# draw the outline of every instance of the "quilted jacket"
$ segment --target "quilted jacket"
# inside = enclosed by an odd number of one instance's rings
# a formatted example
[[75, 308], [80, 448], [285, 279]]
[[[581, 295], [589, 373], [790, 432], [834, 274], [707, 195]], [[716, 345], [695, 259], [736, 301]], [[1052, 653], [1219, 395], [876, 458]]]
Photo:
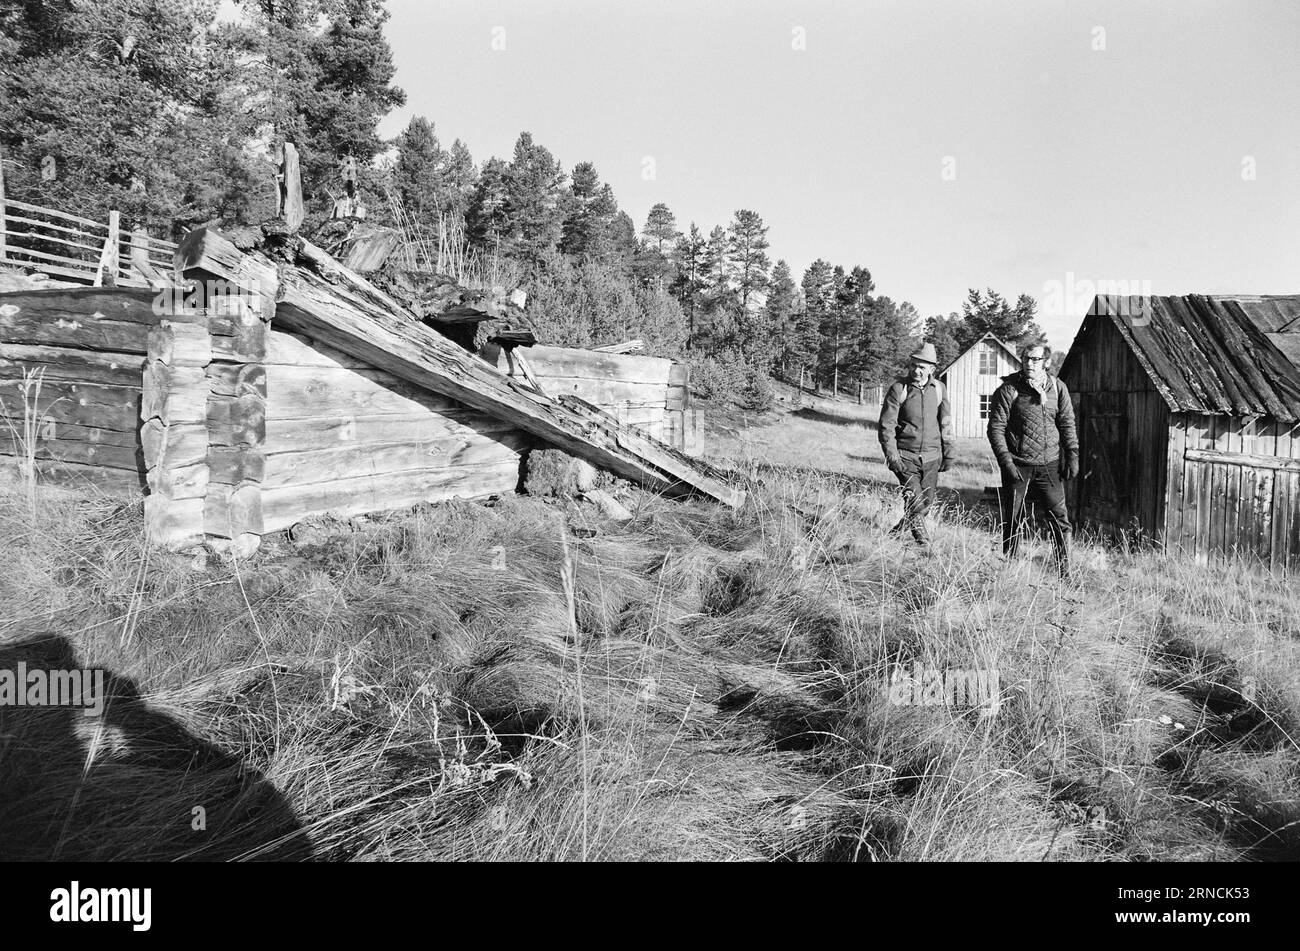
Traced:
[[1005, 376], [1003, 383], [993, 395], [990, 405], [987, 434], [995, 456], [1004, 468], [1010, 464], [1037, 466], [1052, 464], [1064, 455], [1067, 460], [1077, 459], [1079, 449], [1073, 405], [1065, 385], [1058, 378], [1050, 377], [1046, 398], [1029, 383], [1022, 371]]

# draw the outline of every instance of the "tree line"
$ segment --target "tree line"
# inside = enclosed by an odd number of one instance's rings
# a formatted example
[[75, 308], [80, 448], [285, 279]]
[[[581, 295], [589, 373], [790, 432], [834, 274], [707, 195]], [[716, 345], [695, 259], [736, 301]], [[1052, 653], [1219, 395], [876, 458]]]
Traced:
[[381, 0], [242, 0], [239, 22], [217, 23], [214, 0], [53, 0], [0, 6], [0, 142], [10, 196], [99, 218], [118, 208], [126, 221], [170, 238], [202, 224], [251, 224], [270, 216], [276, 198], [272, 159], [285, 139], [299, 147], [309, 228], [324, 221], [342, 191], [339, 164], [348, 157], [360, 167], [359, 186], [370, 220], [457, 245], [458, 252], [494, 262], [494, 275], [508, 274], [529, 292], [528, 320], [541, 340], [559, 345], [596, 346], [639, 336], [654, 354], [692, 359], [716, 390], [744, 390], [760, 404], [769, 373], [847, 392], [890, 380], [923, 335], [934, 341], [944, 362], [989, 329], [1012, 344], [1039, 335], [1033, 299], [1021, 294], [1014, 305], [992, 291], [972, 291], [961, 312], [922, 321], [913, 305], [878, 293], [868, 267], [815, 260], [797, 281], [786, 260], [771, 261], [767, 227], [758, 211], [743, 209], [706, 231], [690, 220], [683, 229], [667, 204], [655, 204], [639, 229], [590, 161], [568, 169], [528, 132], [520, 133], [511, 156], [476, 161], [463, 140], [443, 144], [432, 121], [417, 114], [391, 143], [379, 137], [380, 120], [405, 102], [383, 27], [389, 16]]

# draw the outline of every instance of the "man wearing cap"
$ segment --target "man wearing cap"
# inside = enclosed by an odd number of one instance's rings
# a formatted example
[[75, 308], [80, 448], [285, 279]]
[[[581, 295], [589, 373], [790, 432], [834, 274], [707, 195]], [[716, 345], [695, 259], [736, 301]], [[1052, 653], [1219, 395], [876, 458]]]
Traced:
[[991, 398], [987, 435], [1002, 472], [1001, 509], [1004, 554], [1010, 558], [1017, 554], [1027, 502], [1039, 502], [1045, 511], [1053, 537], [1057, 566], [1061, 577], [1068, 580], [1071, 531], [1064, 495], [1064, 482], [1079, 475], [1079, 449], [1073, 405], [1063, 382], [1047, 373], [1048, 348], [1037, 344], [1021, 350], [1022, 370], [1009, 375]]
[[900, 534], [907, 528], [919, 545], [928, 548], [929, 540], [925, 517], [934, 501], [939, 472], [949, 470], [953, 459], [954, 443], [950, 409], [944, 385], [934, 377], [938, 356], [932, 343], [926, 343], [911, 355], [909, 376], [892, 384], [884, 397], [879, 424], [879, 437], [887, 466], [899, 480], [904, 498], [904, 515], [889, 534]]

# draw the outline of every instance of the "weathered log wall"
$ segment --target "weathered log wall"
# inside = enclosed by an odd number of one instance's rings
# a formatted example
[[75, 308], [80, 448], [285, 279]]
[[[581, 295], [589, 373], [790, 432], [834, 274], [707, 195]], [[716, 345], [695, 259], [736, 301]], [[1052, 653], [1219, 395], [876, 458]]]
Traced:
[[517, 429], [299, 335], [272, 329], [263, 315], [271, 310], [242, 294], [210, 298], [205, 313], [190, 325], [165, 320], [150, 334], [141, 419], [149, 491], [145, 514], [154, 539], [174, 547], [209, 537], [228, 539], [243, 551], [255, 547], [260, 536], [325, 513], [342, 516], [391, 510], [454, 497], [477, 498], [514, 491], [519, 483], [521, 455], [532, 439]]
[[265, 362], [267, 388], [265, 458], [262, 505], [264, 531], [273, 531], [323, 511], [346, 514], [388, 510], [452, 497], [477, 498], [516, 491], [520, 477], [521, 453], [531, 445], [531, 437], [508, 424], [423, 389], [301, 335], [271, 330]]
[[687, 366], [663, 358], [537, 345], [515, 349], [512, 354], [495, 344], [487, 344], [480, 354], [489, 363], [523, 383], [527, 381], [518, 357], [522, 356], [531, 372], [549, 397], [576, 396], [608, 412], [624, 424], [632, 426], [661, 441], [695, 456], [701, 452], [698, 412], [689, 406]]
[[[57, 288], [0, 294], [0, 464], [12, 470], [28, 449], [26, 433], [35, 432], [31, 447], [39, 479], [46, 483], [93, 488], [113, 494], [137, 495], [143, 490], [145, 474], [139, 416], [148, 333], [160, 320], [154, 292], [141, 289]], [[23, 384], [24, 375], [39, 370], [39, 393], [34, 383]]]

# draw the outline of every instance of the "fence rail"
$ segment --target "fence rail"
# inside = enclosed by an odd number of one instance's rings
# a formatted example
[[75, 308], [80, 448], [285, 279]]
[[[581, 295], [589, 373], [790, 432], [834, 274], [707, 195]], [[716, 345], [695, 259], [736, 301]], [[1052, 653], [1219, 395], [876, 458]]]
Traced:
[[0, 192], [0, 265], [30, 269], [56, 277], [98, 286], [108, 285], [146, 287], [169, 283], [176, 243], [152, 237], [140, 229], [127, 231], [122, 228], [118, 211], [110, 211], [108, 222], [99, 222], [57, 210], [6, 198]]

